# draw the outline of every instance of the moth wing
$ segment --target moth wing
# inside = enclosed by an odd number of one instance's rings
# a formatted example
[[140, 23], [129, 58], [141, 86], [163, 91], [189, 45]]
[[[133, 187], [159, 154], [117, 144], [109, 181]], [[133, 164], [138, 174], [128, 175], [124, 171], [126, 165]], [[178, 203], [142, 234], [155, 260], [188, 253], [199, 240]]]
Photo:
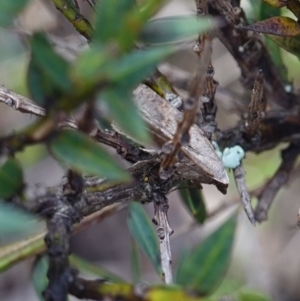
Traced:
[[[172, 139], [176, 131], [178, 122], [182, 117], [182, 113], [168, 103], [154, 92], [142, 84], [134, 91], [135, 101], [145, 120], [152, 131], [161, 141], [161, 144]], [[190, 143], [182, 148], [184, 154], [198, 166], [202, 174], [207, 176], [227, 187], [229, 183], [229, 180], [226, 172], [212, 145], [200, 129], [195, 125], [193, 125], [190, 130]]]

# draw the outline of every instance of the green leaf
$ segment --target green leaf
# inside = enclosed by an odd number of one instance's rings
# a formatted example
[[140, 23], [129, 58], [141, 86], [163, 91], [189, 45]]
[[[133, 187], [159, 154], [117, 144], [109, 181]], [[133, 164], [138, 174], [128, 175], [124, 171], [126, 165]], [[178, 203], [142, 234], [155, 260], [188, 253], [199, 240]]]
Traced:
[[109, 54], [106, 53], [104, 48], [99, 45], [92, 45], [92, 47], [86, 50], [81, 53], [73, 66], [72, 65], [71, 74], [78, 85], [84, 86], [97, 85], [101, 79], [106, 79], [106, 70], [103, 68], [108, 64], [106, 63], [111, 63], [111, 58], [110, 60]]
[[117, 83], [122, 83], [122, 87], [125, 87], [129, 90], [133, 88], [138, 84], [154, 70], [156, 66], [160, 61], [168, 56], [174, 52], [174, 47], [160, 47], [154, 48], [155, 47], [145, 50], [137, 50], [125, 55], [116, 61], [109, 68], [108, 73], [108, 77], [112, 82]]
[[134, 283], [137, 283], [141, 281], [141, 268], [140, 255], [138, 247], [138, 245], [135, 240], [133, 240], [131, 246], [132, 244], [131, 253], [131, 269]]
[[128, 223], [129, 229], [132, 235], [142, 250], [147, 256], [150, 260], [158, 274], [161, 275], [162, 271], [160, 258], [159, 245], [158, 239], [152, 224], [144, 209], [142, 205], [136, 202], [132, 202], [129, 207]]
[[217, 24], [212, 19], [205, 17], [198, 18], [184, 17], [166, 17], [149, 21], [145, 26], [141, 32], [140, 37], [141, 40], [146, 43], [169, 43], [189, 39], [208, 30], [211, 30]]
[[0, 201], [0, 235], [8, 235], [6, 236], [21, 234], [26, 234], [39, 227], [39, 225], [35, 217], [22, 210], [11, 204], [6, 202]]
[[135, 4], [135, 0], [100, 0], [97, 10], [97, 16], [95, 24], [95, 30], [93, 38], [93, 43], [98, 42], [105, 43], [111, 40], [118, 40], [123, 33], [123, 36], [126, 32], [123, 29], [127, 29], [125, 23], [126, 17], [130, 11], [134, 8]]
[[[273, 7], [263, 2], [262, 2], [258, 4], [260, 5], [260, 7], [258, 17], [259, 20], [262, 20], [267, 19], [274, 16], [280, 16], [281, 13], [280, 8]], [[257, 2], [256, 0], [252, 0], [252, 2]]]
[[179, 192], [182, 199], [188, 209], [196, 220], [201, 224], [205, 221], [207, 214], [202, 192], [201, 190], [196, 188], [188, 187], [186, 186], [191, 186], [191, 184], [189, 181], [185, 181], [180, 187]]
[[1, 166], [0, 171], [0, 197], [6, 198], [10, 198], [11, 197], [17, 193], [21, 192], [21, 190], [23, 186], [23, 172], [21, 167], [19, 163], [16, 159], [12, 158], [8, 158], [6, 162]]
[[120, 277], [91, 262], [89, 262], [77, 256], [73, 255], [72, 254], [69, 258], [70, 264], [77, 269], [82, 272], [82, 271], [108, 280], [111, 282], [118, 283], [124, 283], [125, 281]]
[[72, 84], [68, 76], [69, 68], [69, 63], [66, 61], [56, 53], [55, 53], [50, 44], [44, 35], [39, 32], [32, 37], [31, 46], [32, 52], [28, 70], [28, 86], [33, 99], [38, 103], [42, 105], [56, 101], [61, 92], [67, 92], [72, 90]]
[[122, 50], [128, 51], [127, 50], [134, 46], [134, 42], [146, 22], [152, 17], [153, 17], [166, 1], [167, 0], [149, 0], [141, 9], [136, 5], [134, 0], [102, 0], [98, 5], [94, 36], [93, 39], [93, 43], [102, 44], [112, 41], [116, 41]]
[[236, 225], [236, 215], [227, 221], [204, 241], [192, 251], [187, 258], [187, 255], [177, 271], [176, 278], [176, 283], [181, 284], [185, 289], [192, 290], [202, 295], [206, 295], [220, 283], [226, 272], [229, 265], [231, 251], [233, 243], [234, 233]]
[[63, 161], [72, 168], [78, 171], [84, 172], [114, 180], [128, 180], [129, 176], [126, 171], [121, 168], [109, 154], [105, 151], [95, 142], [90, 138], [84, 134], [73, 130], [63, 130], [54, 137], [50, 142], [49, 146], [52, 153], [56, 158]]
[[32, 58], [29, 62], [27, 74], [27, 83], [30, 94], [33, 100], [38, 104], [45, 106], [50, 99], [53, 94], [54, 90], [50, 80], [43, 70], [38, 66], [37, 62], [33, 59]]
[[40, 301], [44, 301], [46, 299], [44, 299], [42, 294], [43, 292], [46, 288], [48, 284], [47, 272], [48, 270], [49, 265], [49, 261], [48, 256], [42, 256], [37, 259], [33, 267], [32, 274], [32, 281], [37, 295]]
[[276, 67], [278, 72], [279, 72], [282, 79], [286, 82], [288, 82], [288, 72], [286, 67], [283, 62], [282, 57], [281, 51], [277, 44], [273, 41], [270, 37], [266, 36], [266, 43], [270, 56]]
[[9, 1], [1, 0], [0, 3], [0, 27], [5, 27], [10, 25], [16, 17], [19, 12], [23, 9], [26, 4], [27, 4], [28, 0], [17, 0]]
[[116, 122], [123, 131], [133, 137], [139, 141], [145, 142], [149, 141], [149, 135], [146, 126], [137, 109], [132, 99], [131, 95], [126, 91], [122, 91], [122, 89], [114, 88], [116, 89], [108, 89], [103, 93], [101, 98], [106, 104], [109, 110], [111, 116]]

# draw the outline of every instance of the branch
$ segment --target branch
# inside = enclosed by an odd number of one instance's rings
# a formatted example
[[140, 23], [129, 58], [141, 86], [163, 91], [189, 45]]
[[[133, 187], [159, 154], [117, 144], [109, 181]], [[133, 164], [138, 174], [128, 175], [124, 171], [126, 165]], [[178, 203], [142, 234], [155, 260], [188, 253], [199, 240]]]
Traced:
[[217, 142], [222, 148], [231, 147], [235, 145], [239, 145], [246, 151], [259, 152], [274, 148], [277, 145], [282, 142], [288, 142], [299, 139], [300, 127], [300, 119], [299, 117], [300, 113], [299, 108], [295, 108], [289, 111], [284, 110], [267, 112], [264, 118], [260, 120], [257, 130], [260, 134], [260, 139], [258, 144], [256, 140], [249, 139], [245, 134], [247, 130], [244, 125], [244, 122], [240, 123], [235, 127], [229, 130], [222, 132]]
[[235, 182], [245, 211], [249, 219], [253, 226], [257, 225], [256, 224], [252, 207], [251, 206], [251, 198], [246, 185], [245, 176], [245, 172], [242, 164], [241, 163], [238, 167], [233, 170], [234, 174]]
[[170, 103], [171, 105], [181, 111], [183, 110], [183, 100], [177, 92], [173, 87], [166, 76], [161, 73], [157, 68], [153, 73], [149, 78], [149, 79], [145, 80], [144, 83], [145, 84], [160, 96]]
[[45, 116], [45, 109], [44, 109], [39, 106], [35, 104], [29, 99], [8, 89], [3, 86], [0, 85], [0, 102], [2, 102], [16, 110], [21, 112], [24, 113], [28, 113], [33, 114], [37, 116]]
[[169, 207], [166, 197], [162, 195], [156, 195], [156, 199], [154, 199], [155, 217], [154, 215], [153, 221], [157, 226], [157, 232], [160, 242], [160, 251], [162, 267], [163, 276], [163, 280], [166, 284], [170, 284], [173, 282], [172, 267], [172, 259], [170, 241], [170, 236], [173, 232], [170, 226], [168, 221], [167, 214]]
[[184, 108], [183, 114], [183, 118], [178, 122], [176, 131], [172, 140], [164, 144], [162, 148], [162, 152], [164, 153], [160, 168], [160, 177], [166, 179], [172, 174], [174, 165], [177, 160], [177, 156], [180, 151], [182, 146], [184, 146], [188, 144], [190, 140], [190, 135], [189, 133], [190, 129], [194, 123], [196, 115], [199, 109], [200, 105], [200, 97], [202, 94], [205, 87], [205, 73], [207, 68], [209, 55], [210, 43], [206, 42], [203, 47], [203, 51], [201, 56], [196, 74], [191, 84], [189, 91], [189, 96], [184, 102], [183, 108]]
[[[199, 35], [197, 40], [193, 48], [194, 51], [199, 58], [203, 55], [203, 51], [206, 43], [210, 45], [209, 49], [208, 60], [208, 64], [206, 72], [205, 88], [201, 96], [202, 103], [200, 108], [202, 114], [199, 114], [199, 118], [196, 119], [195, 123], [204, 131], [210, 141], [212, 136], [212, 135], [217, 129], [217, 125], [215, 120], [217, 109], [215, 99], [216, 89], [218, 84], [213, 78], [214, 74], [214, 70], [211, 59], [212, 51], [212, 44], [211, 46], [212, 36], [208, 33], [202, 34], [204, 35]], [[208, 15], [208, 11], [207, 0], [196, 0], [197, 14], [198, 17]]]
[[56, 7], [71, 23], [79, 33], [83, 35], [86, 39], [90, 41], [92, 36], [93, 30], [93, 29], [91, 25], [87, 19], [82, 15], [74, 8], [70, 5], [68, 1], [64, 0], [52, 0], [52, 1]]
[[47, 246], [47, 252], [49, 259], [49, 266], [47, 276], [49, 281], [46, 290], [42, 293], [46, 301], [67, 301], [67, 297], [70, 283], [73, 281], [75, 275], [73, 270], [69, 266], [69, 262], [68, 258], [70, 251], [70, 237], [73, 224], [79, 220], [79, 216], [70, 203], [64, 198], [58, 200], [57, 205], [51, 210], [52, 212], [47, 211], [47, 224], [48, 232], [45, 238], [45, 242]]
[[292, 143], [290, 146], [282, 151], [282, 162], [275, 174], [268, 182], [258, 196], [258, 202], [257, 206], [255, 210], [255, 217], [258, 222], [261, 222], [267, 220], [269, 208], [274, 200], [277, 193], [287, 182], [296, 160], [300, 152], [300, 145]]
[[[0, 272], [4, 271], [21, 261], [44, 252], [46, 248], [44, 238], [47, 232], [45, 231], [40, 233], [33, 236], [29, 238], [5, 247], [0, 249]], [[73, 233], [74, 234], [83, 230], [91, 226], [100, 222], [106, 218], [123, 209], [125, 205], [121, 203], [106, 207], [86, 217], [82, 220], [80, 224], [75, 225]]]
[[[247, 88], [252, 87], [258, 70], [262, 69], [265, 76], [265, 87], [271, 101], [285, 108], [291, 108], [295, 103], [295, 95], [286, 92], [284, 88], [284, 83], [280, 77], [279, 72], [277, 72], [276, 68], [269, 55], [266, 47], [258, 34], [252, 34], [242, 28], [247, 23], [245, 15], [243, 11], [239, 5], [239, 1], [218, 0], [214, 1], [209, 1], [209, 11], [211, 15], [223, 18], [224, 22], [226, 25], [218, 30], [218, 37], [235, 59], [241, 70], [243, 81]], [[238, 3], [233, 8], [234, 2]]]

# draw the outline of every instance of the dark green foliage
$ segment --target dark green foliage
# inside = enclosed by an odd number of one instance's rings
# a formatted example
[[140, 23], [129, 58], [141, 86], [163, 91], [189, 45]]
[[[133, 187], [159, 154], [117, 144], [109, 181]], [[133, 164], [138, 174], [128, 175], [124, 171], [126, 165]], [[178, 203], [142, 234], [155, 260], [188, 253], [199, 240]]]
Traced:
[[11, 238], [11, 236], [17, 236], [20, 234], [27, 234], [38, 227], [37, 221], [34, 215], [29, 214], [23, 210], [20, 210], [18, 207], [0, 200], [0, 237], [6, 236], [7, 238]]
[[63, 93], [67, 93], [71, 91], [72, 85], [68, 75], [69, 64], [60, 56], [54, 52], [50, 44], [44, 35], [39, 33], [32, 36], [31, 47], [32, 52], [28, 70], [28, 85], [32, 98], [39, 104], [47, 107], [52, 106], [56, 103]]
[[32, 281], [37, 295], [40, 301], [46, 301], [43, 297], [43, 292], [46, 288], [48, 284], [47, 272], [49, 265], [49, 261], [48, 256], [44, 255], [45, 256], [38, 257], [34, 264], [32, 271]]
[[234, 235], [236, 224], [236, 216], [234, 216], [229, 219], [204, 241], [196, 247], [187, 255], [183, 257], [183, 261], [181, 262], [177, 271], [176, 282], [186, 288], [197, 292], [202, 295], [207, 295], [220, 283], [226, 272], [229, 264], [233, 243]]
[[128, 219], [128, 225], [131, 233], [134, 238], [137, 242], [140, 247], [150, 260], [155, 269], [160, 276], [162, 272], [161, 267], [158, 239], [153, 227], [153, 225], [150, 220], [142, 206], [138, 203], [132, 202], [129, 208]]
[[179, 192], [182, 199], [185, 204], [192, 215], [195, 219], [197, 221], [201, 224], [205, 221], [207, 215], [204, 201], [202, 192], [201, 190], [196, 188], [190, 187], [188, 187], [192, 185], [190, 182], [186, 181], [180, 186]]
[[11, 197], [17, 193], [20, 193], [23, 186], [23, 172], [21, 167], [19, 163], [16, 159], [10, 158], [8, 158], [4, 164], [0, 167], [0, 197], [4, 198], [8, 198]]
[[156, 19], [152, 21], [148, 22], [141, 32], [140, 38], [143, 42], [156, 44], [165, 43], [169, 43], [178, 41], [183, 39], [186, 40], [198, 34], [200, 30], [203, 31], [211, 29], [215, 24], [211, 19], [205, 18], [201, 18], [175, 17], [170, 18], [166, 18]]
[[95, 142], [90, 138], [82, 133], [71, 130], [63, 130], [52, 138], [49, 144], [50, 151], [57, 159], [61, 160], [73, 169], [84, 172], [115, 180], [128, 180], [129, 178], [128, 174], [111, 158], [109, 154], [105, 151]]

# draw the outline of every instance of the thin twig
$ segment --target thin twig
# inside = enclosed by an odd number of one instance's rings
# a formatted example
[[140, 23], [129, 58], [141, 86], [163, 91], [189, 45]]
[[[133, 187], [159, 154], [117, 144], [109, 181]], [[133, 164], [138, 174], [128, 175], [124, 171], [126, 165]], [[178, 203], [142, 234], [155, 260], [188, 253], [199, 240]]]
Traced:
[[173, 87], [166, 76], [161, 73], [157, 68], [150, 76], [149, 79], [145, 80], [144, 83], [150, 88], [167, 101], [174, 107], [181, 111], [183, 110], [183, 99]]
[[178, 122], [177, 129], [172, 140], [168, 142], [162, 147], [162, 151], [165, 155], [162, 160], [160, 168], [160, 176], [163, 180], [167, 178], [172, 174], [174, 165], [177, 160], [177, 156], [180, 151], [182, 146], [184, 146], [188, 144], [190, 140], [190, 135], [189, 133], [190, 129], [194, 123], [196, 115], [199, 109], [200, 103], [200, 97], [203, 92], [205, 81], [205, 72], [207, 68], [208, 62], [210, 43], [206, 42], [204, 45], [203, 51], [201, 56], [196, 74], [192, 82], [189, 90], [189, 94], [188, 98], [184, 102], [184, 109], [183, 116], [182, 120]]
[[74, 8], [70, 5], [68, 1], [64, 0], [52, 0], [53, 3], [60, 12], [66, 17], [79, 33], [83, 35], [87, 40], [91, 40], [93, 29], [91, 25], [87, 19], [82, 15]]
[[[199, 58], [203, 53], [204, 47], [207, 42], [210, 44], [208, 57], [207, 59], [209, 63], [206, 71], [205, 88], [202, 94], [201, 108], [201, 112], [196, 119], [195, 123], [203, 130], [209, 139], [211, 139], [213, 133], [216, 131], [217, 127], [215, 120], [217, 109], [215, 98], [216, 89], [218, 84], [213, 78], [214, 74], [214, 70], [211, 59], [212, 51], [212, 44], [211, 46], [212, 36], [207, 32], [199, 36], [193, 48], [193, 50]], [[207, 0], [196, 0], [197, 14], [198, 18], [208, 14]]]
[[[31, 237], [13, 244], [0, 248], [0, 272], [4, 271], [8, 269], [18, 262], [39, 254], [45, 251], [46, 247], [44, 240], [44, 238], [47, 232], [44, 231]], [[125, 203], [117, 203], [110, 206], [104, 208], [86, 217], [82, 220], [80, 224], [75, 225], [73, 233], [74, 234], [102, 221], [102, 220], [125, 208], [127, 204]]]
[[245, 172], [242, 164], [241, 163], [238, 167], [233, 170], [234, 174], [235, 182], [245, 211], [249, 219], [253, 226], [257, 225], [256, 224], [253, 211], [251, 204], [251, 198], [246, 185], [245, 176]]
[[45, 116], [45, 109], [44, 109], [39, 106], [35, 104], [29, 99], [8, 89], [1, 85], [0, 86], [0, 102], [2, 102], [20, 112], [33, 114], [37, 116]]
[[157, 226], [157, 233], [159, 238], [160, 244], [160, 251], [162, 268], [163, 276], [162, 274], [163, 280], [166, 284], [170, 284], [173, 282], [172, 269], [172, 261], [170, 241], [170, 236], [173, 232], [169, 224], [167, 216], [167, 212], [169, 207], [167, 200], [165, 196], [158, 196], [154, 201], [155, 211], [155, 215], [153, 221]]
[[243, 82], [247, 88], [252, 87], [258, 70], [262, 69], [265, 76], [265, 88], [271, 102], [275, 103], [285, 108], [291, 108], [295, 103], [295, 95], [291, 93], [287, 93], [284, 88], [285, 84], [281, 78], [268, 52], [268, 51], [259, 34], [254, 33], [250, 33], [242, 28], [247, 22], [245, 14], [239, 5], [240, 1], [218, 0], [213, 1], [209, 1], [209, 13], [213, 16], [222, 17], [225, 24], [217, 31], [218, 37], [235, 59], [241, 70]]
[[255, 219], [260, 222], [267, 220], [268, 214], [269, 209], [276, 196], [278, 192], [287, 182], [296, 160], [300, 152], [300, 145], [292, 143], [290, 146], [282, 151], [282, 162], [275, 174], [267, 183], [263, 189], [258, 196], [258, 201], [259, 201], [255, 210]]

